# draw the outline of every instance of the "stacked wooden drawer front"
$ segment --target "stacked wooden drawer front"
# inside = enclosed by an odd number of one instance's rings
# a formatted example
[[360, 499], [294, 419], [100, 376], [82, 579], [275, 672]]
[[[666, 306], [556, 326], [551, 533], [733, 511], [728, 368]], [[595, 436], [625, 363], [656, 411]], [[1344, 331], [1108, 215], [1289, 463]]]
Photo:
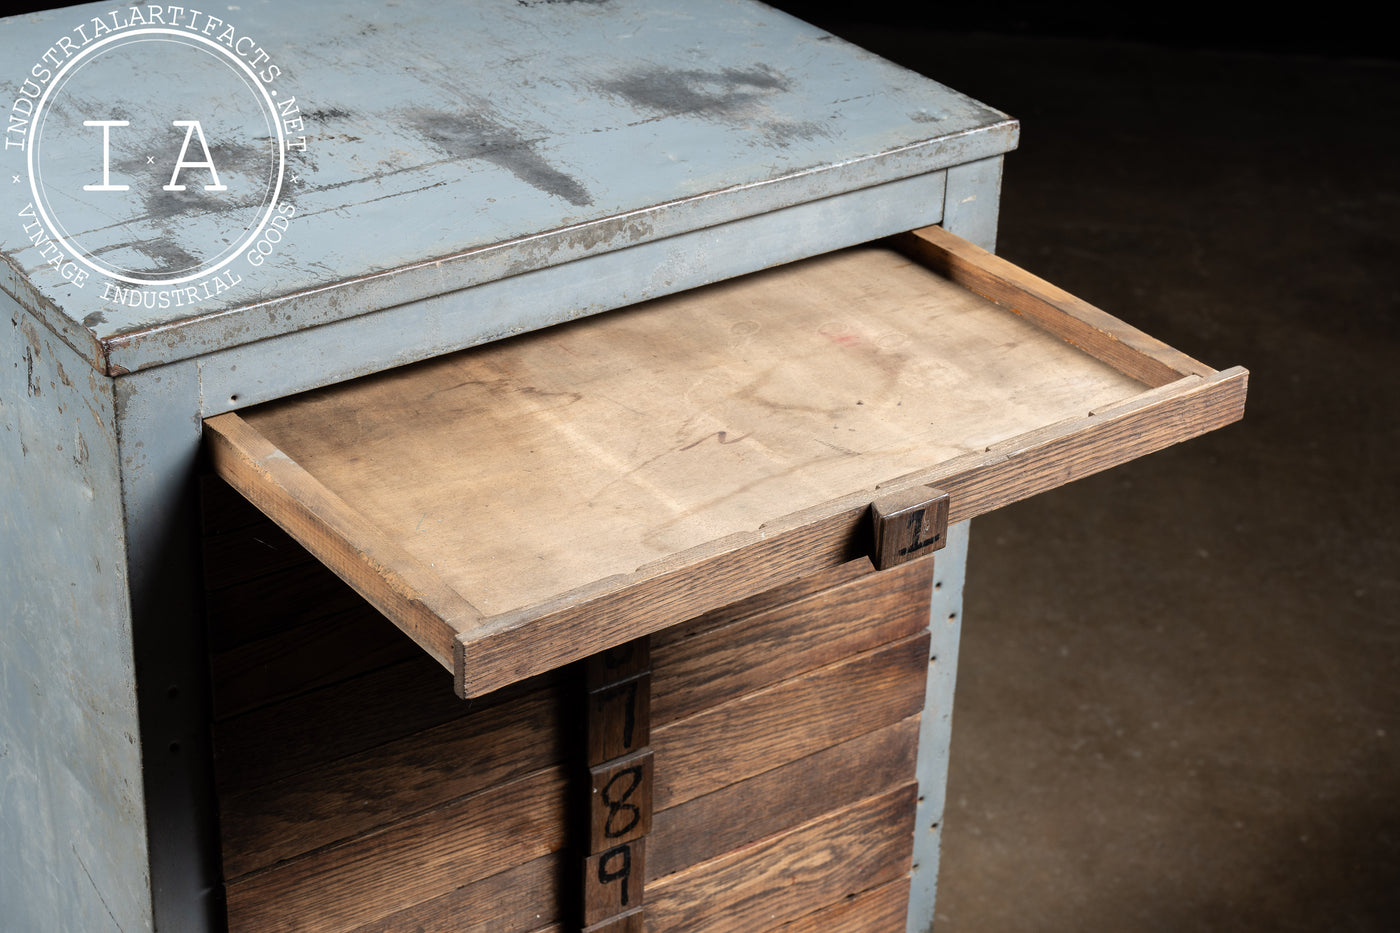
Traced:
[[[214, 731], [229, 928], [234, 931], [563, 931], [584, 927], [590, 793], [584, 664], [570, 666], [465, 703], [455, 696], [437, 665], [308, 554], [215, 479], [206, 488], [206, 557], [215, 714]], [[589, 928], [602, 930], [901, 930], [905, 921], [914, 808], [918, 719], [923, 705], [932, 560], [918, 561], [878, 573], [862, 558], [651, 635], [649, 645], [649, 782], [628, 792], [622, 805], [652, 808], [624, 909]], [[606, 874], [616, 885], [623, 864], [615, 858]]]

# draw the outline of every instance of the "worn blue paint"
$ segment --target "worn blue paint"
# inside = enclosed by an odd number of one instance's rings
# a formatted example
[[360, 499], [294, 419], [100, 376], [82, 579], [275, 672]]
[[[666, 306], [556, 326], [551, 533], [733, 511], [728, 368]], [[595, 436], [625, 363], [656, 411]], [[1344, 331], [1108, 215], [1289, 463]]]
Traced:
[[150, 912], [142, 774], [120, 498], [115, 494], [119, 473], [112, 385], [7, 296], [0, 295], [0, 626], [0, 886], [0, 927], [9, 933], [46, 933], [53, 930], [136, 931], [146, 928]]
[[128, 566], [147, 807], [146, 815], [156, 928], [175, 932], [219, 928], [217, 839], [210, 766], [207, 654], [202, 623], [195, 476], [202, 423], [195, 403], [199, 389], [197, 361], [184, 361], [116, 379], [115, 408], [121, 468], [120, 498], [124, 507], [124, 535], [129, 551]]
[[960, 165], [948, 171], [946, 196], [942, 225], [963, 238], [989, 251], [995, 250], [1002, 171], [1002, 158], [998, 156]]
[[[147, 367], [567, 261], [1001, 153], [1015, 145], [1016, 124], [1000, 113], [749, 0], [610, 0], [606, 3], [400, 4], [388, 22], [384, 5], [361, 0], [320, 13], [298, 4], [247, 3], [225, 14], [282, 68], [274, 89], [295, 97], [306, 122], [307, 150], [290, 154], [282, 200], [296, 208], [286, 243], [260, 268], [235, 260], [242, 284], [214, 299], [181, 309], [137, 310], [103, 300], [91, 281], [81, 290], [55, 276], [14, 223], [28, 186], [0, 184], [0, 251], [35, 288], [18, 299], [72, 335], [80, 351], [119, 372]], [[56, 38], [109, 6], [96, 4], [4, 22], [0, 58], [0, 104], [17, 96], [20, 81]], [[110, 229], [100, 211], [85, 219], [94, 243], [137, 237], [158, 254], [197, 252], [207, 200], [170, 203], [152, 197], [149, 216], [133, 229]], [[100, 164], [100, 132], [64, 140], [72, 180]], [[135, 191], [165, 177], [113, 154]], [[141, 109], [139, 74], [106, 82], [122, 89], [123, 112]], [[16, 151], [0, 150], [0, 169], [28, 176]], [[217, 84], [202, 108], [214, 128], [222, 106]]]
[[921, 720], [918, 771], [920, 796], [915, 813], [913, 863], [906, 933], [928, 933], [933, 929], [943, 820], [946, 808], [946, 790], [955, 682], [962, 621], [962, 602], [971, 522], [961, 522], [948, 528], [947, 544], [935, 557], [935, 588], [931, 601], [930, 624], [930, 662], [926, 684], [925, 705]]

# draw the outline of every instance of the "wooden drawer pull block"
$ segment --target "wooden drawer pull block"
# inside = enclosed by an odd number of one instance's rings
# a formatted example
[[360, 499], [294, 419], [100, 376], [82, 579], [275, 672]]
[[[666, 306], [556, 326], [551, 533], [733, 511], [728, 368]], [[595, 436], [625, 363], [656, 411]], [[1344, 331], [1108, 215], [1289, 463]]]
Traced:
[[877, 569], [884, 570], [929, 554], [945, 546], [949, 511], [949, 495], [945, 492], [927, 487], [915, 487], [900, 493], [878, 499], [872, 504], [875, 544], [873, 561]]

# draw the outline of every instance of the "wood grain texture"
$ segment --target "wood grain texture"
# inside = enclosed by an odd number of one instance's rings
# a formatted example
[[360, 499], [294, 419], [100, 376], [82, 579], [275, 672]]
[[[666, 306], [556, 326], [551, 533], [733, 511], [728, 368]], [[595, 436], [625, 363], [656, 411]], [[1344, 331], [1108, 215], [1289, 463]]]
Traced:
[[651, 636], [651, 645], [659, 647], [691, 638], [698, 634], [798, 601], [874, 573], [874, 566], [866, 556], [860, 556], [852, 560], [809, 575], [779, 584], [751, 596], [701, 614], [681, 623], [669, 627]]
[[259, 523], [244, 525], [218, 533], [204, 536], [201, 542], [205, 589], [215, 591], [242, 583], [256, 582], [267, 575], [315, 562], [315, 558], [290, 535], [268, 520]]
[[651, 672], [643, 672], [627, 678], [587, 692], [586, 700], [587, 718], [586, 732], [587, 748], [587, 762], [590, 766], [608, 762], [643, 748], [650, 742], [652, 716], [650, 712]]
[[238, 794], [225, 794], [220, 800], [224, 874], [230, 879], [411, 817], [465, 796], [564, 761], [567, 743], [561, 718], [562, 698], [554, 688], [544, 688], [469, 716], [379, 745], [354, 755], [320, 763], [293, 776]]
[[859, 247], [246, 410], [247, 423], [410, 556], [433, 566], [440, 579], [490, 617], [533, 606], [614, 575], [623, 575], [717, 540], [990, 443], [1137, 394], [1140, 384], [889, 249]]
[[[564, 894], [539, 859], [500, 872], [478, 845], [469, 855], [432, 856], [461, 831], [457, 819], [442, 819], [442, 813], [499, 810], [501, 786], [562, 760], [564, 741], [559, 724], [561, 684], [548, 682], [527, 693], [517, 688], [492, 696], [474, 713], [342, 757], [337, 742], [321, 746], [329, 760], [307, 762], [297, 773], [223, 798], [225, 861], [235, 925], [263, 923], [252, 904], [263, 897], [303, 899], [326, 883], [342, 898], [366, 900], [357, 909], [380, 918], [362, 929], [455, 929], [446, 918], [459, 909], [481, 931], [478, 915], [501, 916], [492, 901], [505, 896], [519, 906], [538, 894], [555, 900], [501, 930], [525, 929], [549, 921]], [[651, 655], [644, 640], [610, 656], [612, 665], [594, 664], [589, 680], [616, 688], [658, 658], [673, 671], [672, 683], [692, 707], [750, 695], [758, 687], [827, 665], [847, 675], [860, 666], [849, 654], [873, 642], [876, 646], [922, 630], [932, 577], [915, 565], [877, 574], [862, 560], [715, 613], [675, 634], [659, 655]], [[912, 779], [918, 716], [674, 807], [668, 873], [684, 867], [676, 861], [688, 849], [691, 863], [761, 840], [833, 809], [834, 801], [859, 798]], [[372, 859], [383, 858], [391, 875], [407, 854], [407, 827], [417, 827], [432, 865], [408, 887], [372, 882], [347, 887], [337, 878], [348, 869], [352, 875]], [[616, 857], [590, 867], [610, 876], [594, 888], [609, 896], [591, 918], [604, 921], [623, 906]], [[316, 715], [345, 718], [334, 704], [312, 702], [318, 692], [268, 708], [311, 723]], [[389, 717], [418, 717], [411, 690], [405, 697], [384, 701]], [[313, 921], [297, 906], [292, 917], [315, 928], [338, 929], [317, 905]], [[450, 873], [456, 879], [485, 871], [488, 877], [438, 891], [433, 878]], [[643, 896], [644, 874], [629, 878], [629, 909]], [[883, 678], [855, 675], [840, 684], [855, 692]], [[781, 695], [801, 712], [812, 695], [809, 689]], [[518, 877], [527, 894], [501, 894], [505, 876]], [[908, 666], [921, 672], [925, 649], [920, 635]], [[637, 871], [647, 870], [640, 848], [629, 851]], [[882, 699], [870, 703], [879, 717]], [[419, 670], [432, 663], [416, 658]]]
[[[213, 714], [216, 721], [410, 659], [421, 650], [371, 606], [355, 596], [360, 605], [344, 612], [303, 622], [290, 613], [283, 617], [288, 629], [210, 656], [213, 687]], [[296, 606], [309, 597], [299, 594], [292, 597]]]
[[645, 933], [645, 907], [637, 907], [625, 913], [612, 917], [583, 929], [581, 933]]
[[794, 829], [656, 881], [647, 888], [648, 929], [653, 933], [731, 933], [738, 930], [760, 930], [808, 915], [814, 906], [840, 903], [844, 898], [901, 878], [910, 867], [916, 786], [911, 784], [879, 797], [863, 800]]
[[653, 816], [653, 754], [649, 748], [590, 768], [590, 824], [587, 852], [595, 855], [607, 848], [645, 836], [651, 831]]
[[1189, 376], [1133, 399], [1098, 408], [1084, 418], [1030, 432], [1013, 440], [989, 446], [977, 463], [951, 464], [949, 474], [939, 478], [936, 483], [950, 493], [950, 522], [958, 522], [1071, 482], [1235, 422], [1243, 415], [1249, 372], [1237, 367], [1206, 377]]
[[[234, 649], [249, 642], [281, 633], [294, 626], [361, 610], [383, 617], [348, 585], [307, 553], [306, 562], [222, 588], [205, 591], [205, 616], [209, 632], [210, 650], [216, 653]], [[264, 519], [264, 527], [283, 533], [269, 521]], [[229, 559], [236, 562], [242, 558], [242, 551]]]
[[991, 294], [990, 278], [1008, 288], [1014, 313], [887, 247], [855, 248], [246, 410], [241, 421], [211, 423], [215, 464], [237, 486], [302, 530], [379, 607], [454, 670], [459, 694], [476, 696], [868, 553], [871, 500], [926, 484], [950, 493], [953, 522], [1230, 422], [1242, 412], [1245, 372], [1218, 374], [1025, 275], [930, 233], [913, 238], [916, 253]]
[[1060, 288], [971, 243], [934, 225], [894, 238], [895, 246], [949, 279], [1029, 319], [1131, 377], [1155, 388], [1188, 375], [1210, 375], [1214, 370]]
[[584, 909], [582, 922], [584, 926], [594, 926], [629, 912], [645, 904], [646, 848], [647, 840], [643, 838], [619, 844], [587, 858], [583, 864]]
[[444, 585], [429, 568], [403, 552], [380, 530], [247, 425], [237, 414], [229, 413], [205, 420], [206, 447], [218, 474], [274, 520], [278, 525], [388, 616], [435, 659], [451, 670], [453, 637], [480, 617], [475, 608], [455, 591]]
[[879, 497], [872, 504], [874, 548], [873, 561], [878, 569], [883, 570], [929, 555], [945, 546], [949, 508], [948, 494], [926, 487], [916, 487], [894, 495]]
[[341, 757], [352, 755], [390, 740], [466, 716], [469, 711], [450, 691], [442, 690], [435, 663], [421, 652], [411, 660], [291, 698], [279, 704], [259, 708], [212, 724], [216, 779], [221, 794], [236, 794]]
[[639, 635], [649, 634], [781, 584], [846, 563], [861, 555], [869, 543], [854, 535], [854, 527], [869, 520], [864, 505], [833, 517], [806, 515], [789, 520], [782, 533], [763, 531], [758, 536], [738, 535], [618, 577], [610, 577], [551, 599], [538, 606], [492, 618], [475, 631], [458, 636], [457, 691], [467, 697], [495, 689], [536, 672], [572, 662]]
[[919, 719], [918, 715], [747, 779], [654, 814], [652, 832], [648, 837], [648, 882], [794, 827], [857, 800], [912, 782], [916, 772]]
[[549, 768], [469, 796], [367, 836], [331, 847], [226, 884], [230, 933], [327, 933], [362, 925], [448, 893], [467, 884], [560, 850], [565, 843], [567, 781], [561, 768]]
[[653, 724], [658, 725], [688, 716], [737, 696], [916, 633], [926, 627], [932, 584], [932, 565], [914, 567], [900, 567], [885, 573], [869, 573], [827, 590], [772, 607], [734, 621], [723, 615], [709, 618], [724, 623], [707, 628], [691, 625], [684, 639], [657, 640], [652, 703]]
[[906, 928], [910, 883], [908, 878], [902, 878], [846, 898], [798, 919], [788, 922], [761, 933], [903, 933]]
[[[893, 479], [874, 490], [808, 509], [767, 524], [758, 539], [737, 536], [623, 577], [610, 578], [540, 606], [540, 615], [522, 611], [494, 618], [473, 633], [459, 637], [458, 691], [468, 696], [578, 658], [634, 636], [653, 632], [692, 614], [758, 593], [764, 584], [780, 585], [855, 559], [870, 545], [869, 504], [874, 497], [918, 486], [939, 487], [950, 494], [950, 523], [957, 523], [1236, 422], [1243, 416], [1249, 372], [1235, 367], [1205, 378], [1190, 376], [1124, 401], [1097, 407], [1086, 416], [1068, 419], [951, 459], [937, 467]], [[764, 580], [754, 580], [755, 566], [765, 568]]]
[[466, 716], [477, 714], [561, 679], [560, 672], [552, 672], [464, 704], [448, 689], [435, 662], [419, 651], [411, 660], [371, 672], [215, 723], [213, 727], [216, 778], [220, 794], [236, 794]]
[[567, 858], [561, 853], [553, 853], [460, 887], [387, 916], [348, 929], [347, 933], [565, 933], [557, 915], [561, 897], [561, 880]]
[[586, 659], [584, 678], [586, 686], [592, 691], [651, 671], [650, 638], [640, 638], [600, 652]]
[[652, 747], [655, 754], [654, 807], [659, 811], [920, 713], [923, 705], [929, 635], [925, 632], [781, 682], [653, 730]]

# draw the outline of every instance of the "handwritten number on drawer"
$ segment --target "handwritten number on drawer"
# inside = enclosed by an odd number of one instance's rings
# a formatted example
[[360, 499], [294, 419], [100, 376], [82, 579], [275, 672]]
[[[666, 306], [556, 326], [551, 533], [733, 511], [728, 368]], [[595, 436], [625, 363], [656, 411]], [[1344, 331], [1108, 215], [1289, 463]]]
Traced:
[[599, 859], [597, 865], [597, 882], [604, 885], [617, 881], [621, 881], [620, 904], [624, 907], [629, 905], [629, 884], [632, 868], [632, 852], [630, 844], [625, 844], [604, 852]]
[[638, 680], [634, 679], [617, 686], [599, 691], [594, 695], [598, 713], [605, 713], [609, 703], [620, 695], [624, 698], [623, 716], [622, 747], [627, 750], [633, 747], [637, 722]]
[[[618, 772], [608, 782], [603, 789], [602, 796], [603, 803], [609, 808], [604, 830], [605, 838], [614, 839], [625, 835], [635, 828], [642, 818], [642, 811], [637, 805], [628, 802], [643, 781], [643, 768], [639, 765]], [[627, 821], [623, 825], [616, 825], [620, 816]], [[626, 786], [620, 790], [615, 789], [625, 780]]]
[[584, 852], [590, 853], [584, 863], [583, 926], [588, 929], [609, 930], [639, 929], [644, 894], [645, 844], [652, 822], [653, 753], [649, 747], [650, 731], [651, 660], [649, 638], [643, 637], [588, 657], [583, 677], [587, 689], [586, 728], [589, 799]]
[[935, 535], [933, 539], [925, 541], [922, 537], [925, 521], [926, 509], [919, 509], [910, 513], [908, 517], [909, 531], [912, 539], [910, 544], [905, 547], [899, 549], [899, 554], [903, 555], [913, 553], [936, 544], [939, 536]]

